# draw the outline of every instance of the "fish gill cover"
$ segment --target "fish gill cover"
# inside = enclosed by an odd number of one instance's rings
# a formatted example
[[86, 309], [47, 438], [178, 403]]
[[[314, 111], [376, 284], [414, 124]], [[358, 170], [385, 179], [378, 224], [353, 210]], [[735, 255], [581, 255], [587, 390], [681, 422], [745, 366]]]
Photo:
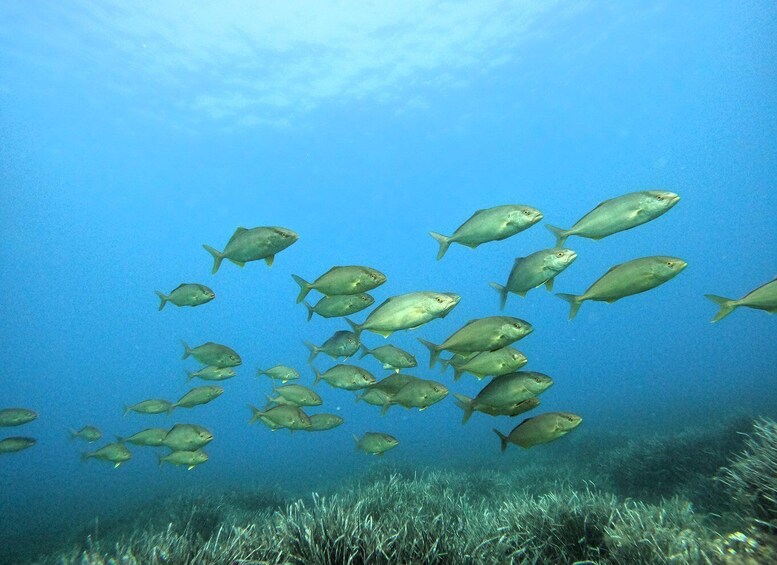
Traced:
[[75, 1], [39, 9], [19, 2], [0, 5], [0, 143], [2, 330], [0, 433], [0, 562], [196, 563], [774, 562], [774, 445], [777, 283], [775, 71], [776, 8], [769, 4], [612, 5], [577, 3], [252, 3], [129, 6]]

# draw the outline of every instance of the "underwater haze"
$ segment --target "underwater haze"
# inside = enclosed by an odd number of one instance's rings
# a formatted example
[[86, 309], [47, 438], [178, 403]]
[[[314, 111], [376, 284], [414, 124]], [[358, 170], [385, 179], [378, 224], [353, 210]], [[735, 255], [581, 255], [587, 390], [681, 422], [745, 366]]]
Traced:
[[[227, 493], [263, 493], [280, 501], [267, 507], [289, 519], [302, 511], [293, 504], [319, 504], [312, 493], [352, 500], [396, 481], [447, 481], [448, 490], [484, 474], [499, 478], [474, 505], [516, 497], [616, 497], [656, 506], [689, 499], [700, 525], [723, 536], [747, 526], [707, 522], [724, 513], [691, 487], [662, 490], [665, 479], [618, 480], [608, 462], [635, 468], [660, 444], [692, 433], [695, 439], [677, 451], [716, 461], [705, 484], [745, 448], [743, 434], [777, 416], [777, 317], [762, 309], [742, 307], [712, 324], [719, 307], [704, 294], [739, 299], [777, 276], [777, 6], [771, 2], [507, 2], [394, 2], [17, 2], [0, 2], [0, 336], [5, 354], [0, 371], [0, 407], [33, 409], [38, 418], [18, 427], [0, 427], [0, 437], [34, 437], [35, 446], [0, 456], [0, 562], [94, 562], [119, 556], [112, 541], [97, 548], [104, 523], [123, 541], [153, 512]], [[444, 384], [449, 394], [424, 410], [393, 405], [385, 411], [313, 377], [340, 362], [358, 365], [379, 379], [392, 374], [371, 356], [335, 360], [320, 352], [310, 365], [305, 341], [320, 345], [337, 331], [352, 329], [343, 317], [309, 316], [292, 274], [312, 282], [334, 266], [368, 266], [386, 274], [386, 282], [369, 291], [375, 304], [347, 317], [358, 325], [390, 297], [421, 291], [459, 294], [460, 300], [448, 314], [385, 338], [365, 328], [358, 337], [370, 349], [390, 343], [415, 355], [418, 365], [401, 372]], [[440, 344], [470, 320], [503, 315], [530, 322], [534, 331], [511, 345], [528, 357], [525, 369], [553, 377], [539, 407], [513, 418], [476, 412], [465, 425], [453, 394], [474, 397], [490, 380], [429, 367], [429, 352], [417, 338]], [[556, 245], [548, 224], [568, 229], [600, 203], [635, 191], [675, 192], [681, 200], [659, 217], [597, 240], [573, 235], [564, 243], [578, 258], [557, 276], [551, 293], [540, 285], [523, 297], [510, 293], [503, 311], [492, 283], [505, 284], [516, 259]], [[263, 409], [274, 385], [256, 370], [281, 364], [294, 367], [324, 403], [305, 412], [337, 414], [345, 423], [325, 432], [274, 430], [252, 420], [250, 404]], [[158, 462], [168, 449], [127, 445], [133, 457], [120, 465], [81, 456], [121, 437], [182, 422], [202, 425], [213, 433], [207, 461], [192, 468]], [[571, 321], [570, 306], [555, 293], [581, 295], [613, 266], [646, 256], [670, 256], [688, 263], [680, 274], [653, 289], [612, 302], [586, 301]], [[441, 259], [430, 231], [450, 236], [477, 211], [507, 204], [538, 208], [543, 218], [519, 233], [472, 248], [454, 242]], [[222, 252], [238, 227], [282, 226], [300, 236], [272, 261], [223, 262], [217, 273], [204, 243]], [[583, 422], [558, 440], [526, 449], [511, 442], [503, 453], [493, 428], [506, 435], [525, 419], [549, 412], [573, 413]], [[227, 345], [243, 358], [234, 378], [214, 383], [185, 377], [202, 366], [184, 354], [183, 340], [192, 347], [209, 341]], [[178, 559], [135, 555], [139, 562], [274, 562], [256, 549], [227, 559], [210, 531], [187, 533], [196, 548]], [[125, 407], [149, 399], [177, 400], [193, 386], [220, 385], [225, 392], [207, 404], [156, 414], [125, 413]], [[535, 558], [539, 561], [646, 562], [612, 545]], [[184, 282], [212, 288], [216, 299], [193, 307], [160, 306], [155, 290], [167, 294]], [[276, 556], [279, 563], [352, 562], [382, 562], [367, 552], [324, 553]], [[379, 457], [354, 448], [366, 431], [390, 434], [400, 443]], [[656, 464], [656, 476], [675, 477], [688, 471], [674, 455]], [[529, 556], [496, 546], [481, 562], [521, 562]], [[104, 436], [94, 444], [70, 437], [70, 430], [97, 426]], [[720, 448], [720, 427], [733, 432], [718, 460], [704, 450]], [[259, 531], [270, 518], [260, 513], [239, 515]], [[421, 562], [412, 552], [385, 557], [385, 562]], [[749, 537], [768, 547], [777, 526]], [[483, 537], [503, 545], [495, 528]], [[313, 305], [324, 295], [313, 290], [306, 299]]]

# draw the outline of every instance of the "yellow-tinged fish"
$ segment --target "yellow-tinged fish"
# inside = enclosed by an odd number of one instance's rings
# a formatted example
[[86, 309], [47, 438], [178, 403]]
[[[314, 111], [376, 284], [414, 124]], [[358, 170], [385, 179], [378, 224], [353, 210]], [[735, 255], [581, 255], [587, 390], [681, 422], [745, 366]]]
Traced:
[[417, 379], [413, 379], [400, 388], [397, 392], [387, 397], [383, 405], [381, 415], [385, 414], [390, 406], [397, 404], [409, 408], [415, 407], [422, 411], [446, 397], [448, 393], [448, 389], [440, 383], [431, 380]]
[[624, 297], [648, 291], [670, 280], [680, 273], [688, 265], [685, 261], [676, 257], [664, 256], [650, 256], [637, 259], [614, 266], [595, 282], [581, 295], [563, 294], [558, 292], [557, 296], [569, 302], [571, 307], [569, 316], [570, 320], [574, 318], [582, 303], [587, 300], [603, 301], [612, 303]]
[[360, 312], [374, 303], [374, 298], [368, 294], [363, 294], [325, 296], [318, 301], [315, 306], [311, 306], [307, 301], [302, 301], [308, 310], [308, 322], [312, 319], [314, 313], [325, 318], [340, 317], [349, 315]]
[[289, 384], [278, 387], [274, 387], [272, 391], [278, 395], [274, 397], [267, 395], [269, 402], [277, 404], [288, 404], [301, 407], [304, 406], [318, 406], [322, 404], [322, 399], [316, 392], [309, 388], [302, 385], [294, 384]]
[[168, 430], [161, 428], [152, 428], [143, 430], [125, 438], [120, 436], [116, 436], [117, 441], [123, 443], [131, 443], [139, 446], [158, 447], [163, 445], [163, 442], [168, 433]]
[[310, 416], [311, 426], [308, 428], [302, 428], [306, 431], [324, 431], [332, 429], [342, 424], [344, 420], [339, 415], [323, 413], [321, 414], [315, 414]]
[[379, 406], [384, 406], [392, 396], [408, 383], [417, 379], [417, 377], [400, 373], [396, 373], [388, 376], [364, 389], [362, 393], [356, 396], [356, 402], [363, 400], [369, 404]]
[[94, 442], [102, 438], [102, 432], [94, 426], [88, 425], [83, 427], [79, 431], [74, 430], [70, 430], [70, 435], [71, 439], [80, 439], [90, 443]]
[[231, 367], [223, 367], [207, 366], [195, 372], [187, 371], [187, 380], [190, 380], [196, 377], [204, 380], [213, 381], [219, 381], [228, 379], [236, 376], [236, 371]]
[[477, 211], [455, 231], [452, 236], [447, 236], [434, 232], [428, 232], [440, 245], [437, 257], [438, 261], [444, 256], [449, 246], [454, 242], [471, 248], [475, 248], [482, 244], [487, 242], [503, 240], [531, 227], [543, 218], [542, 212], [529, 206], [521, 205], [503, 205]]
[[289, 428], [291, 431], [310, 428], [312, 424], [310, 418], [299, 406], [282, 404], [263, 411], [249, 404], [253, 414], [249, 424], [251, 424], [258, 420], [263, 422], [274, 431], [280, 428]]
[[500, 376], [517, 371], [529, 361], [522, 352], [508, 346], [494, 351], [486, 351], [470, 356], [455, 355], [449, 359], [440, 360], [443, 366], [443, 372], [451, 365], [454, 369], [454, 380], [458, 380], [463, 373], [467, 372], [480, 379], [490, 376]]
[[720, 309], [711, 321], [716, 322], [727, 316], [736, 308], [741, 307], [745, 307], [767, 311], [772, 314], [777, 312], [777, 279], [770, 281], [750, 292], [740, 299], [732, 299], [710, 294], [704, 294], [707, 298], [719, 305]]
[[123, 463], [131, 459], [132, 455], [131, 453], [123, 443], [118, 442], [114, 443], [110, 443], [94, 452], [81, 454], [84, 461], [90, 458], [94, 458], [114, 463], [114, 467], [117, 468]]
[[191, 408], [195, 406], [205, 404], [210, 402], [221, 395], [224, 391], [224, 389], [218, 386], [201, 386], [193, 388], [185, 394], [176, 402], [172, 406], [172, 408]]
[[197, 465], [204, 463], [208, 460], [208, 455], [200, 449], [196, 450], [190, 451], [174, 451], [164, 456], [159, 456], [159, 465], [161, 466], [166, 462], [174, 465], [183, 466], [187, 466], [188, 470], [192, 469]]
[[241, 357], [232, 349], [224, 345], [212, 342], [208, 342], [194, 348], [190, 348], [186, 342], [182, 340], [182, 344], [184, 348], [183, 360], [191, 356], [204, 365], [222, 368], [238, 366], [242, 363]]
[[351, 357], [360, 347], [359, 339], [356, 333], [345, 330], [338, 330], [319, 347], [307, 341], [303, 342], [310, 351], [308, 363], [311, 363], [319, 353], [324, 353], [335, 359], [342, 357], [347, 358]]
[[[477, 411], [493, 416], [506, 416], [513, 417], [519, 415], [535, 408], [541, 403], [539, 397], [531, 397], [526, 399], [509, 404], [505, 404], [498, 406], [480, 405]], [[454, 394], [454, 400], [458, 406], [465, 410], [465, 414], [462, 420], [462, 425], [466, 424], [472, 412], [467, 412], [469, 404], [472, 399], [460, 394]]]
[[25, 408], [8, 408], [0, 410], [0, 427], [6, 427], [23, 425], [36, 419], [38, 414], [32, 410]]
[[278, 365], [266, 370], [260, 369], [257, 370], [257, 376], [266, 375], [275, 380], [279, 380], [284, 383], [290, 380], [296, 380], [300, 378], [300, 373], [296, 370], [288, 366], [282, 365]]
[[464, 410], [462, 424], [466, 423], [474, 411], [479, 411], [491, 414], [494, 410], [501, 411], [511, 411], [521, 402], [540, 394], [554, 384], [552, 378], [542, 373], [527, 371], [520, 371], [495, 378], [489, 383], [472, 399], [460, 394], [455, 395], [457, 405]]
[[376, 359], [383, 364], [383, 368], [394, 370], [397, 374], [402, 369], [416, 367], [418, 362], [413, 355], [399, 348], [392, 345], [384, 345], [370, 350], [366, 345], [361, 344], [362, 354], [361, 352], [360, 359], [367, 355], [371, 355]]
[[503, 311], [505, 306], [508, 292], [515, 293], [523, 298], [532, 289], [544, 284], [548, 291], [552, 290], [555, 277], [567, 268], [577, 257], [576, 253], [572, 250], [560, 248], [552, 248], [539, 251], [524, 257], [516, 258], [508, 279], [504, 286], [493, 282], [489, 284], [500, 294], [500, 307]]
[[125, 406], [124, 411], [124, 415], [127, 415], [131, 411], [142, 414], [170, 414], [173, 409], [173, 405], [171, 402], [161, 399], [149, 399], [130, 406]]
[[372, 432], [366, 432], [362, 438], [353, 435], [357, 450], [361, 449], [369, 454], [381, 456], [387, 451], [395, 447], [399, 444], [398, 440], [389, 434]]
[[578, 426], [583, 421], [580, 416], [565, 412], [550, 412], [527, 419], [517, 426], [506, 436], [497, 430], [493, 430], [501, 440], [501, 451], [505, 451], [508, 443], [513, 443], [524, 448], [528, 448], [553, 441], [562, 437]]
[[223, 253], [207, 245], [202, 245], [212, 256], [214, 260], [212, 272], [214, 274], [219, 270], [222, 260], [226, 259], [243, 268], [245, 263], [264, 259], [268, 266], [272, 266], [276, 254], [285, 249], [297, 241], [299, 237], [297, 233], [289, 229], [281, 227], [258, 227], [250, 229], [238, 227], [226, 245]]
[[18, 452], [36, 445], [36, 439], [28, 437], [9, 437], [0, 440], [0, 454], [5, 454]]
[[353, 329], [358, 339], [362, 331], [370, 331], [386, 337], [399, 330], [416, 328], [437, 318], [444, 318], [459, 302], [461, 297], [457, 294], [426, 291], [422, 291], [395, 296], [388, 299], [371, 312], [362, 324], [357, 324], [347, 318], [346, 319]]
[[295, 274], [291, 276], [301, 289], [296, 301], [298, 303], [302, 302], [309, 292], [314, 289], [327, 296], [360, 294], [367, 292], [385, 283], [387, 279], [383, 273], [373, 268], [362, 266], [335, 266], [319, 277], [311, 284]]
[[373, 375], [363, 368], [354, 365], [344, 364], [338, 364], [328, 370], [322, 374], [314, 366], [315, 379], [313, 384], [317, 384], [322, 379], [334, 387], [352, 391], [362, 389], [374, 384], [376, 380]]
[[213, 440], [213, 434], [208, 430], [196, 424], [175, 424], [167, 433], [162, 440], [162, 444], [174, 451], [193, 451], [203, 447]]
[[557, 237], [556, 247], [562, 247], [567, 238], [574, 235], [581, 237], [598, 240], [610, 235], [633, 228], [661, 216], [674, 206], [681, 198], [673, 192], [652, 190], [630, 193], [604, 201], [578, 221], [573, 227], [567, 230], [549, 225], [545, 226]]
[[176, 288], [167, 295], [159, 291], [155, 291], [160, 300], [159, 310], [162, 310], [168, 301], [178, 307], [187, 306], [193, 307], [207, 303], [215, 298], [215, 293], [209, 288], [203, 285], [195, 283], [183, 283]]

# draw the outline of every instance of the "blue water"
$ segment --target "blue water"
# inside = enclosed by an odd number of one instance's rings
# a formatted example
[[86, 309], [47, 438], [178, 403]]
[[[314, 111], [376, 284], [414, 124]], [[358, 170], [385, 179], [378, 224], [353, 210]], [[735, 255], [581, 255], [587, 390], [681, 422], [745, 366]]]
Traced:
[[[567, 243], [580, 257], [556, 282], [555, 292], [581, 293], [611, 266], [640, 256], [664, 254], [682, 257], [690, 266], [675, 279], [650, 292], [612, 304], [586, 303], [571, 322], [567, 304], [541, 288], [522, 299], [511, 294], [505, 313], [531, 321], [536, 331], [516, 346], [530, 358], [527, 367], [555, 378], [540, 410], [571, 410], [585, 419], [576, 436], [604, 431], [637, 434], [715, 421], [732, 412], [776, 414], [777, 317], [743, 308], [714, 326], [708, 322], [717, 310], [703, 293], [740, 297], [777, 273], [777, 48], [777, 8], [770, 2], [495, 4], [489, 7], [442, 2], [419, 8], [412, 4], [319, 3], [147, 5], [3, 2], [0, 6], [0, 338], [0, 407], [26, 406], [40, 413], [35, 423], [2, 434], [36, 436], [35, 448], [0, 458], [2, 539], [37, 528], [59, 529], [162, 494], [214, 485], [259, 485], [314, 490], [357, 476], [379, 462], [355, 450], [351, 436], [368, 430], [389, 432], [402, 442], [383, 459], [420, 465], [490, 467], [521, 464], [532, 457], [513, 446], [502, 456], [492, 426], [507, 432], [518, 422], [476, 414], [465, 428], [450, 397], [423, 412], [394, 408], [382, 419], [377, 407], [354, 403], [353, 394], [318, 384], [326, 410], [347, 420], [332, 432], [305, 435], [248, 425], [248, 402], [262, 405], [270, 383], [254, 376], [256, 368], [285, 363], [302, 370], [304, 384], [313, 383], [303, 339], [319, 344], [346, 323], [317, 317], [307, 323], [291, 273], [312, 280], [333, 265], [366, 264], [387, 273], [388, 283], [372, 292], [377, 304], [393, 295], [419, 290], [456, 291], [463, 299], [450, 316], [388, 340], [419, 357], [417, 376], [438, 379], [455, 392], [475, 395], [479, 382], [427, 370], [428, 354], [415, 337], [439, 342], [472, 318], [499, 314], [498, 297], [487, 282], [504, 282], [515, 258], [552, 245], [554, 237], [541, 226], [474, 250], [454, 245], [439, 263], [429, 230], [450, 234], [478, 208], [520, 202], [540, 208], [547, 223], [568, 227], [602, 200], [636, 190], [659, 188], [681, 194], [680, 204], [653, 222], [597, 242], [573, 237]], [[157, 464], [153, 450], [133, 448], [133, 460], [119, 468], [79, 458], [86, 445], [69, 441], [67, 430], [93, 423], [109, 437], [177, 422], [197, 422], [214, 431], [209, 462], [192, 471]], [[243, 356], [243, 364], [215, 402], [168, 416], [122, 415], [124, 405], [155, 397], [175, 400], [188, 389], [180, 339], [194, 345], [211, 340], [230, 345]], [[288, 226], [301, 236], [269, 269], [264, 263], [225, 264], [215, 276], [203, 243], [222, 249], [237, 226]], [[170, 291], [184, 281], [213, 287], [218, 298], [201, 307], [159, 310], [154, 290]], [[364, 333], [370, 348], [387, 342], [380, 335]], [[362, 365], [380, 376], [387, 374], [368, 357]]]

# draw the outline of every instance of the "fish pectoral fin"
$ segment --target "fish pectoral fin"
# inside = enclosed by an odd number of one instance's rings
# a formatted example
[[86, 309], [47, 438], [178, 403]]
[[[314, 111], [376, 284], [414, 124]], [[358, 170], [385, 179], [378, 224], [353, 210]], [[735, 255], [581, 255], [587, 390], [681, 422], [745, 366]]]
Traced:
[[384, 337], [385, 338], [387, 338], [392, 335], [393, 331], [376, 331], [373, 333], [375, 333]]
[[265, 261], [268, 267], [272, 266], [274, 261], [275, 255], [270, 255], [265, 258]]
[[227, 258], [229, 261], [240, 267], [244, 267], [245, 266], [245, 262], [243, 262], [232, 259]]
[[193, 465], [189, 465], [191, 466], [188, 466], [187, 470], [191, 470], [194, 469], [195, 466]]

